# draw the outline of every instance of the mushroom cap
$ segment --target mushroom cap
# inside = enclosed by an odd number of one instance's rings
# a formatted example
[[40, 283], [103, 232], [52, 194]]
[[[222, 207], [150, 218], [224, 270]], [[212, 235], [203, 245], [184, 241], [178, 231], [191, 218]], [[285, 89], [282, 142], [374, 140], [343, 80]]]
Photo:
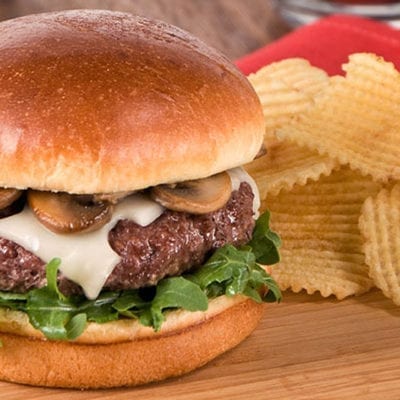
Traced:
[[98, 229], [111, 220], [113, 208], [108, 202], [83, 202], [76, 196], [61, 192], [55, 193], [48, 191], [39, 191], [29, 190], [27, 196], [28, 204], [39, 221], [51, 231], [57, 233], [63, 233], [90, 232]]
[[229, 60], [186, 32], [164, 23], [122, 13], [96, 10], [75, 10], [22, 17], [0, 23], [0, 157], [0, 186], [60, 191], [79, 194], [104, 193], [137, 190], [156, 185], [201, 178], [241, 165], [252, 160], [262, 144], [264, 129], [262, 110], [257, 96], [247, 80]]
[[168, 209], [195, 214], [206, 214], [217, 210], [223, 207], [228, 201], [231, 196], [232, 186], [230, 176], [226, 171], [203, 179], [187, 181], [171, 185], [159, 185], [152, 188], [150, 193], [153, 199]]

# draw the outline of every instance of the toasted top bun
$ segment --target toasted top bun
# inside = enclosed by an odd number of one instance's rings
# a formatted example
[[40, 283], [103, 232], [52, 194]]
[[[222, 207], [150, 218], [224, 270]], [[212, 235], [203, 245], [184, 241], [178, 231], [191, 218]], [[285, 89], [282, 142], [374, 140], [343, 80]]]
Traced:
[[247, 80], [229, 60], [186, 32], [164, 23], [122, 13], [96, 10], [80, 10], [35, 15], [2, 22], [0, 26], [1, 49], [0, 54], [0, 186], [65, 191], [72, 193], [105, 193], [139, 189], [158, 184], [200, 178], [243, 164], [253, 159], [261, 145], [264, 131], [262, 111], [257, 97]]

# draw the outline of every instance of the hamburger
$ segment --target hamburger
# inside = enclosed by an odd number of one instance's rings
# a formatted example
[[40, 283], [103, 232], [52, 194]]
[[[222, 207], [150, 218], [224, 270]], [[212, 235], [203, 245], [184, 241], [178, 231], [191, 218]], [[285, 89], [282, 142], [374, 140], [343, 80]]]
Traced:
[[258, 216], [259, 200], [256, 185], [241, 167], [256, 157], [263, 145], [264, 123], [259, 100], [245, 77], [223, 56], [184, 31], [164, 23], [122, 13], [96, 10], [84, 10], [32, 15], [0, 23], [0, 217], [0, 380], [52, 387], [99, 388], [136, 385], [183, 374], [197, 368], [239, 343], [253, 331], [262, 315], [265, 302], [279, 300], [279, 289], [261, 264], [272, 264], [278, 260], [279, 237], [268, 229], [269, 213]]

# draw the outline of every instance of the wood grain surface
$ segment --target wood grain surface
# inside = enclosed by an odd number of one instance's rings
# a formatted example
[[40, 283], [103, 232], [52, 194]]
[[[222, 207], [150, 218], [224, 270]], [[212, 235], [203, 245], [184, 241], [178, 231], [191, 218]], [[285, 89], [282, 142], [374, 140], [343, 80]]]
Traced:
[[[70, 399], [74, 400], [149, 399], [192, 399], [269, 400], [278, 399], [400, 399], [400, 310], [376, 290], [365, 295], [340, 302], [315, 295], [286, 293], [282, 304], [268, 306], [266, 314], [257, 330], [242, 344], [199, 370], [180, 378], [138, 388], [95, 391], [76, 391], [36, 388], [7, 383], [0, 383], [0, 399], [14, 400], [19, 399]], [[195, 34], [233, 59], [237, 58], [277, 38], [287, 31], [267, 0], [77, 0], [1, 0], [0, 5], [0, 20], [29, 13], [78, 8], [99, 8], [126, 11], [157, 18], [173, 23]]]

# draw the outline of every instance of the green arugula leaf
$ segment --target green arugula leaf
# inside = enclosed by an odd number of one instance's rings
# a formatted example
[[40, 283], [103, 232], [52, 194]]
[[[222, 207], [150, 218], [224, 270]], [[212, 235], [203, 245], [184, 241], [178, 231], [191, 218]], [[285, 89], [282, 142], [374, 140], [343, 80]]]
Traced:
[[195, 280], [204, 290], [214, 282], [221, 283], [231, 281], [235, 276], [240, 279], [240, 270], [244, 268], [247, 269], [247, 265], [253, 266], [255, 263], [255, 257], [251, 252], [238, 250], [233, 245], [228, 245], [216, 250], [206, 263], [194, 273]]
[[[211, 297], [213, 293], [224, 294], [230, 296], [238, 294], [244, 294], [256, 301], [280, 301], [281, 297], [280, 291], [275, 282], [265, 270], [256, 263], [254, 255], [251, 248], [247, 246], [237, 249], [231, 245], [227, 245], [215, 251], [213, 255], [206, 264], [197, 271], [192, 279]], [[262, 288], [269, 288], [263, 298], [259, 293]]]
[[265, 213], [260, 216], [256, 222], [256, 224], [251, 241], [248, 244], [252, 249], [255, 255], [257, 262], [268, 265], [272, 265], [280, 261], [279, 251], [278, 250], [281, 245], [281, 240], [279, 236], [274, 232], [270, 230], [269, 225], [270, 218], [270, 214], [267, 210]]
[[139, 318], [139, 322], [143, 325], [148, 327], [152, 327], [153, 325], [153, 317], [150, 308], [146, 309], [144, 309], [140, 314]]
[[47, 338], [57, 340], [65, 340], [69, 339], [68, 324], [70, 320], [77, 312], [77, 306], [69, 299], [65, 300], [58, 297], [54, 292], [50, 290], [48, 286], [43, 287], [43, 288], [30, 291], [28, 297], [26, 307], [26, 312], [28, 313], [31, 324], [36, 328], [41, 330]]
[[48, 290], [62, 300], [65, 300], [65, 296], [60, 292], [58, 288], [57, 281], [58, 270], [61, 263], [61, 261], [59, 258], [55, 258], [50, 261], [46, 267], [46, 276], [47, 286]]
[[87, 321], [87, 317], [85, 313], [80, 313], [75, 315], [69, 320], [65, 326], [66, 331], [68, 340], [73, 340], [79, 337], [85, 329]]
[[65, 297], [59, 290], [57, 286], [57, 276], [58, 268], [61, 262], [59, 259], [54, 259], [46, 266], [46, 271], [47, 285], [43, 288], [31, 290], [28, 294], [27, 299], [26, 308], [31, 324], [36, 328], [42, 331], [47, 338], [54, 340], [67, 340], [71, 338], [79, 336], [83, 331], [81, 320], [79, 320], [81, 330], [78, 335], [77, 320], [70, 322], [75, 315], [79, 313], [77, 307], [72, 298]]
[[3, 301], [26, 301], [27, 297], [27, 294], [23, 293], [25, 294], [6, 292], [0, 291], [0, 302]]
[[[196, 277], [200, 286], [209, 296], [213, 293], [217, 292], [231, 296], [238, 293], [241, 293], [247, 282], [247, 261], [250, 265], [255, 263], [254, 256], [248, 258], [249, 253], [238, 250], [230, 245], [229, 245], [217, 250], [203, 267], [196, 272]], [[211, 290], [208, 289], [210, 286]]]
[[191, 311], [205, 311], [208, 307], [208, 299], [204, 292], [195, 284], [189, 280], [182, 277], [164, 278], [157, 286], [157, 291], [152, 303], [150, 310], [153, 322], [152, 324], [155, 330], [159, 331], [165, 319], [163, 312], [165, 309], [174, 308], [182, 308]]
[[0, 291], [0, 307], [6, 307], [17, 310], [24, 310], [24, 306], [26, 302], [27, 298], [27, 294], [20, 294], [16, 293], [4, 292]]
[[121, 294], [118, 292], [102, 292], [97, 299], [93, 300], [85, 300], [80, 304], [78, 312], [86, 315], [87, 321], [100, 323], [104, 323], [119, 319], [119, 314], [117, 310], [115, 310], [114, 306], [115, 300], [116, 302]]
[[124, 292], [114, 303], [113, 307], [121, 313], [134, 309], [138, 310], [150, 307], [149, 306], [149, 302], [143, 299], [140, 295], [138, 290], [129, 290]]
[[[140, 319], [144, 313], [150, 309], [151, 305], [151, 301], [145, 299], [140, 295], [139, 290], [128, 290], [123, 292], [118, 299], [114, 302], [113, 307], [120, 315], [129, 318]], [[146, 326], [151, 326], [151, 316], [149, 312], [149, 323], [140, 322]], [[147, 321], [144, 316], [142, 321]]]

